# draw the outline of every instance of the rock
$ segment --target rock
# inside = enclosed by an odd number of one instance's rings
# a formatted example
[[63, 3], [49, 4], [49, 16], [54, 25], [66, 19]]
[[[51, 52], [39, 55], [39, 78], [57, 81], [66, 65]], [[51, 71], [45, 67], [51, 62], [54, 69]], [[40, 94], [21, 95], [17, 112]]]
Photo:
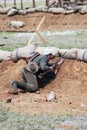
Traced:
[[12, 99], [13, 98], [8, 98], [6, 101], [6, 103], [11, 103]]
[[4, 46], [5, 44], [6, 43], [1, 43], [0, 41], [0, 46]]
[[48, 102], [53, 100], [56, 99], [56, 95], [54, 91], [51, 91], [48, 96], [47, 99]]

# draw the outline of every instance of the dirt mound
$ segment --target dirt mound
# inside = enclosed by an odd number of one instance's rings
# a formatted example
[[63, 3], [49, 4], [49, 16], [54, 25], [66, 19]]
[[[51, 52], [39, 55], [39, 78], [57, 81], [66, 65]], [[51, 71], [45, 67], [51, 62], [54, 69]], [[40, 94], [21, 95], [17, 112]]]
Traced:
[[[47, 114], [66, 114], [64, 113], [72, 114], [76, 114], [74, 115], [81, 114], [85, 114], [87, 110], [87, 99], [86, 101], [87, 95], [87, 82], [86, 78], [87, 72], [87, 64], [83, 62], [75, 60], [68, 60], [66, 59], [64, 63], [61, 67], [55, 79], [51, 83], [47, 84], [44, 88], [40, 89], [40, 93], [28, 93], [28, 92], [23, 94], [20, 91], [18, 95], [9, 94], [5, 92], [10, 90], [10, 82], [11, 80], [15, 80], [22, 81], [21, 74], [21, 70], [24, 65], [25, 65], [25, 61], [23, 60], [21, 60], [16, 63], [15, 63], [11, 61], [4, 61], [0, 63], [0, 99], [6, 100], [8, 98], [12, 98], [12, 102], [11, 103], [6, 105], [7, 108], [8, 106], [10, 111], [23, 112], [27, 112], [31, 114], [42, 114], [40, 113]], [[52, 90], [55, 91], [57, 99], [51, 102], [47, 102], [46, 99], [46, 98], [48, 95]]]
[[[50, 31], [59, 30], [65, 30], [69, 29], [67, 30], [76, 29], [87, 29], [87, 17], [86, 13], [85, 15], [78, 14], [80, 13], [72, 14], [65, 15], [63, 14], [57, 14], [47, 13], [43, 13], [37, 12], [39, 13], [30, 13], [24, 16], [16, 15], [12, 17], [7, 17], [7, 15], [1, 15], [0, 13], [0, 25], [3, 25], [0, 27], [0, 31], [34, 31], [34, 28], [35, 30], [41, 20], [43, 16], [45, 16], [45, 20], [42, 25], [40, 29], [41, 30], [52, 30]], [[24, 22], [26, 26], [22, 28], [14, 28], [9, 26], [9, 23], [12, 21], [22, 21]]]
[[[8, 98], [12, 99], [11, 103], [5, 103], [4, 108], [5, 108], [10, 111], [20, 112], [23, 113], [23, 112], [31, 114], [56, 114], [54, 115], [62, 114], [85, 115], [87, 114], [87, 82], [86, 78], [87, 74], [87, 63], [75, 60], [70, 60], [66, 59], [64, 63], [61, 67], [55, 79], [44, 87], [45, 88], [40, 89], [40, 93], [23, 93], [19, 92], [19, 94], [15, 95], [7, 93], [11, 87], [10, 84], [11, 80], [15, 80], [22, 81], [21, 74], [21, 70], [24, 65], [25, 65], [25, 61], [23, 60], [18, 61], [20, 62], [15, 63], [11, 61], [4, 61], [0, 63], [0, 100], [4, 100], [5, 102]], [[77, 13], [75, 14], [66, 15], [60, 14], [61, 15], [55, 14], [56, 15], [49, 13], [36, 13], [32, 14], [32, 13], [25, 16], [21, 16], [17, 15], [12, 17], [8, 17], [5, 15], [1, 15], [0, 13], [0, 25], [1, 23], [0, 31], [32, 31], [36, 28], [43, 16], [47, 17], [46, 18], [40, 29], [41, 31], [45, 30], [49, 31], [50, 30], [52, 31], [57, 30], [78, 29], [87, 29], [87, 15], [82, 15]], [[21, 28], [15, 28], [9, 27], [9, 23], [13, 20], [18, 20], [23, 21], [26, 25], [25, 27]], [[48, 95], [52, 90], [54, 90], [56, 94], [57, 99], [56, 99], [51, 102], [47, 102], [46, 99]]]

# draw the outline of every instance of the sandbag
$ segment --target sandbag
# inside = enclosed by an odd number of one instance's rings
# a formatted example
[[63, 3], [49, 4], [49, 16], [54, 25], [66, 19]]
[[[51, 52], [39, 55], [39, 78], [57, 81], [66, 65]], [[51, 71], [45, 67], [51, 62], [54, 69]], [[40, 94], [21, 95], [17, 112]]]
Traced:
[[11, 52], [7, 51], [0, 50], [0, 61], [6, 60], [10, 60], [11, 58]]
[[0, 14], [7, 14], [8, 12], [11, 8], [10, 7], [2, 8], [0, 6]]
[[76, 48], [71, 48], [73, 49], [69, 49], [76, 55], [77, 58], [78, 50], [80, 49]]
[[35, 11], [40, 12], [47, 11], [45, 10], [49, 7], [43, 6], [38, 6], [40, 7], [36, 7], [35, 10]]
[[17, 28], [20, 28], [25, 26], [25, 23], [22, 21], [11, 21], [9, 25], [10, 26]]
[[13, 9], [12, 7], [12, 9], [8, 11], [7, 16], [12, 16], [16, 14], [17, 14], [18, 10], [17, 9]]
[[25, 10], [26, 14], [30, 13], [34, 13], [36, 11], [35, 8], [30, 8]]
[[75, 12], [73, 8], [72, 10], [64, 10], [64, 12], [62, 13], [67, 14], [71, 14]]
[[[62, 56], [64, 57], [62, 58], [71, 59], [77, 59], [77, 56], [75, 52], [71, 49], [60, 49], [59, 51], [59, 55]], [[63, 56], [63, 54], [64, 54], [64, 55]]]
[[35, 50], [35, 52], [39, 52], [41, 55], [43, 52], [43, 50], [47, 47], [37, 47]]
[[82, 61], [87, 62], [87, 49], [79, 49], [77, 55], [77, 59]]
[[64, 9], [62, 8], [49, 8], [48, 12], [56, 13], [60, 13], [59, 14], [64, 12]]
[[80, 14], [84, 14], [87, 13], [87, 7], [85, 5], [83, 8], [79, 10]]
[[40, 54], [44, 54], [44, 52], [49, 51], [50, 52], [55, 56], [60, 56], [58, 55], [59, 49], [60, 48], [52, 47], [37, 47], [35, 50], [35, 52], [39, 52]]
[[11, 59], [16, 62], [21, 58], [28, 58], [30, 53], [33, 51], [35, 51], [35, 45], [30, 45], [20, 48], [18, 48], [11, 53]]
[[18, 13], [20, 15], [26, 15], [26, 11], [24, 10], [20, 10], [22, 9], [18, 10], [17, 14]]
[[80, 10], [84, 9], [86, 6], [84, 5], [76, 5], [74, 8], [79, 11]]

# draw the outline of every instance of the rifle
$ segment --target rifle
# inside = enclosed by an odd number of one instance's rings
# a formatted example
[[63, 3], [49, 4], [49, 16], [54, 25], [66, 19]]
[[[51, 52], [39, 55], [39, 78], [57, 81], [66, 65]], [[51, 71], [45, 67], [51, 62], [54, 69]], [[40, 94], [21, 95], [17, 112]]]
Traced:
[[[58, 58], [58, 60], [54, 63], [53, 64], [51, 67], [54, 71], [56, 68], [57, 66], [58, 68], [57, 69], [56, 76], [58, 72], [58, 70], [60, 66], [60, 65], [65, 61], [63, 60], [62, 59], [66, 52], [65, 52], [60, 56], [62, 57]], [[40, 73], [38, 77], [41, 79], [44, 75], [51, 71], [50, 68], [49, 70], [43, 73]], [[61, 61], [62, 60], [61, 64], [57, 64]]]

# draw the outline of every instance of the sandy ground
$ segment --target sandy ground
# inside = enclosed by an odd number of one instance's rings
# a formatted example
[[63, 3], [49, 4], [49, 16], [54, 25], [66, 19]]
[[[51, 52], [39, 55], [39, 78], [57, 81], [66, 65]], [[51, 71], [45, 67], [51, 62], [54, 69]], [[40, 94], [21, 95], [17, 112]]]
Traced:
[[[58, 115], [70, 114], [75, 115], [87, 115], [87, 82], [86, 78], [87, 74], [87, 63], [75, 60], [71, 60], [65, 59], [65, 61], [61, 67], [55, 79], [44, 87], [40, 89], [40, 92], [36, 93], [22, 93], [19, 91], [18, 95], [9, 94], [8, 91], [9, 91], [11, 87], [10, 82], [11, 80], [15, 80], [22, 81], [21, 76], [21, 70], [24, 65], [25, 65], [25, 61], [21, 60], [16, 63], [12, 62], [13, 61], [4, 61], [0, 63], [0, 100], [5, 102], [3, 103], [5, 103], [5, 109], [6, 107], [9, 111], [13, 111], [21, 113], [28, 113], [32, 115], [36, 114], [39, 115], [39, 114]], [[41, 30], [55, 30], [76, 29], [87, 29], [87, 20], [86, 15], [75, 14], [67, 15], [56, 15], [45, 13], [34, 13], [36, 14], [31, 14], [24, 16], [20, 16], [8, 17], [4, 15], [0, 15], [0, 25], [2, 25], [0, 28], [1, 31], [32, 31], [32, 28], [29, 23], [33, 22], [31, 23], [34, 25], [35, 29], [36, 27], [43, 16], [45, 15], [46, 18], [42, 26], [41, 25]], [[23, 28], [19, 29], [15, 29], [11, 28], [8, 27], [8, 23], [12, 20], [23, 20], [26, 24], [27, 26]], [[51, 91], [55, 91], [56, 95], [56, 99], [50, 102], [46, 102], [47, 97]], [[12, 99], [10, 103], [6, 103], [6, 102], [8, 98]]]
[[[20, 15], [21, 16], [17, 15], [13, 16], [14, 17], [9, 17], [6, 15], [1, 15], [0, 13], [0, 31], [34, 31], [34, 28], [35, 30], [41, 20], [44, 15], [45, 17], [45, 19], [40, 29], [40, 31], [47, 30], [53, 31], [56, 30], [65, 30], [69, 29], [67, 30], [73, 29], [71, 30], [76, 29], [87, 29], [87, 17], [86, 19], [87, 15], [86, 14], [84, 15], [78, 14], [80, 13], [74, 14], [75, 13], [67, 15], [61, 14], [60, 15], [56, 14], [55, 15], [51, 13], [43, 13], [37, 12], [39, 13], [34, 13], [28, 14], [24, 16]], [[9, 27], [9, 23], [12, 21], [22, 21], [24, 22], [26, 26], [22, 28], [17, 28]]]

